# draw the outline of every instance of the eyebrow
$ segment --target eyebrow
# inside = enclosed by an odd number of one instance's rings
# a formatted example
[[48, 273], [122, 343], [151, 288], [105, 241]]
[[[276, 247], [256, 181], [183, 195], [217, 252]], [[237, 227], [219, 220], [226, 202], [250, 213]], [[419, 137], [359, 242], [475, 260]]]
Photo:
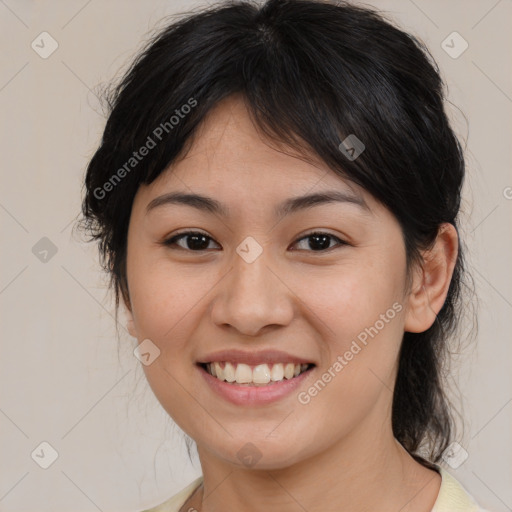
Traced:
[[[336, 190], [330, 190], [312, 194], [289, 198], [275, 208], [274, 214], [279, 218], [319, 205], [333, 203], [344, 203], [354, 205], [370, 213], [370, 209], [363, 198], [349, 193]], [[171, 192], [158, 197], [152, 200], [146, 207], [146, 214], [161, 206], [176, 204], [189, 206], [201, 211], [212, 213], [224, 217], [229, 217], [229, 209], [224, 205], [213, 198], [197, 194], [178, 192]]]

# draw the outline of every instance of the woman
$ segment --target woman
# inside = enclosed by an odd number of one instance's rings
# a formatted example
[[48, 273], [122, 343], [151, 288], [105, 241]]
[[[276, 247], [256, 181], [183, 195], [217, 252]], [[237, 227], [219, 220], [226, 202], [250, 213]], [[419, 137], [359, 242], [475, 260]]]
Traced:
[[121, 299], [129, 315], [129, 333], [138, 339], [137, 353], [154, 394], [174, 421], [196, 442], [203, 475], [153, 511], [232, 510], [255, 511], [333, 510], [422, 512], [448, 510], [480, 510], [474, 500], [439, 463], [453, 440], [453, 424], [441, 377], [447, 341], [457, 324], [464, 267], [457, 226], [465, 159], [443, 109], [443, 85], [436, 65], [422, 44], [370, 10], [339, 2], [270, 0], [265, 3], [228, 2], [170, 23], [142, 52], [111, 96], [111, 109], [102, 140], [88, 167], [83, 212], [93, 238], [99, 240], [102, 262], [111, 275], [118, 310]]

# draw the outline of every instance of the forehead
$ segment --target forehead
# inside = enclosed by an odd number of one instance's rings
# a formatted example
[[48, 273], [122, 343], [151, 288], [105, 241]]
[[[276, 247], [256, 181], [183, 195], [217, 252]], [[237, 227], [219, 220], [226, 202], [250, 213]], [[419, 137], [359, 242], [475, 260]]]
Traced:
[[304, 193], [313, 187], [326, 185], [355, 193], [361, 196], [366, 192], [353, 183], [339, 176], [313, 153], [288, 146], [263, 134], [254, 124], [241, 96], [237, 95], [225, 99], [214, 107], [205, 118], [189, 143], [189, 149], [183, 156], [173, 162], [153, 184], [160, 188], [178, 184], [211, 188], [218, 186], [227, 187], [226, 192], [243, 186], [255, 192], [266, 188], [287, 187], [288, 192]]
[[[300, 210], [307, 211], [312, 204], [338, 202], [319, 198], [309, 199], [304, 196], [334, 192], [346, 196], [338, 204], [344, 203], [352, 212], [384, 218], [389, 217], [390, 212], [366, 190], [347, 179], [343, 178], [312, 152], [290, 147], [262, 133], [254, 124], [241, 96], [228, 97], [212, 108], [194, 134], [188, 141], [187, 150], [170, 164], [153, 183], [139, 186], [133, 205], [134, 217], [145, 217], [153, 211], [166, 212], [167, 208], [152, 208], [156, 202], [171, 204], [190, 202], [190, 200], [166, 201], [163, 196], [176, 193], [199, 195], [203, 198], [192, 198], [194, 205], [201, 203], [202, 211], [212, 213], [224, 211], [223, 217], [257, 220], [263, 215], [275, 219]], [[210, 206], [205, 206], [204, 197], [209, 198]], [[217, 203], [219, 208], [211, 207], [211, 203]], [[349, 206], [360, 203], [359, 208]]]

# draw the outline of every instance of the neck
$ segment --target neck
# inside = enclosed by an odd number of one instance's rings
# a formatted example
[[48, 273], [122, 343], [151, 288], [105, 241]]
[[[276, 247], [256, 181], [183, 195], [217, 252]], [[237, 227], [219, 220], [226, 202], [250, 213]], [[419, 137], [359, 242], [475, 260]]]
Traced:
[[214, 512], [228, 510], [279, 512], [295, 512], [302, 509], [310, 511], [335, 509], [340, 511], [367, 512], [378, 510], [382, 512], [430, 512], [439, 493], [441, 478], [436, 472], [428, 469], [417, 463], [395, 439], [390, 428], [375, 433], [375, 428], [357, 426], [358, 428], [314, 456], [283, 468], [273, 469], [241, 468], [216, 457], [198, 447], [204, 479], [203, 486], [194, 497], [195, 508], [202, 512]]

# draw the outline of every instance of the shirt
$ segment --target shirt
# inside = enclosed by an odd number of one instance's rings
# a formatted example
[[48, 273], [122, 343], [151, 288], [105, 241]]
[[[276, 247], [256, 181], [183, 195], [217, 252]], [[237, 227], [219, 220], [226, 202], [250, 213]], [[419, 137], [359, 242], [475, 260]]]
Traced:
[[[442, 480], [438, 496], [431, 512], [488, 512], [479, 506], [474, 499], [454, 477], [440, 466], [436, 466], [441, 476]], [[142, 512], [177, 512], [200, 485], [203, 480], [202, 476], [196, 479], [177, 494], [160, 504]]]

